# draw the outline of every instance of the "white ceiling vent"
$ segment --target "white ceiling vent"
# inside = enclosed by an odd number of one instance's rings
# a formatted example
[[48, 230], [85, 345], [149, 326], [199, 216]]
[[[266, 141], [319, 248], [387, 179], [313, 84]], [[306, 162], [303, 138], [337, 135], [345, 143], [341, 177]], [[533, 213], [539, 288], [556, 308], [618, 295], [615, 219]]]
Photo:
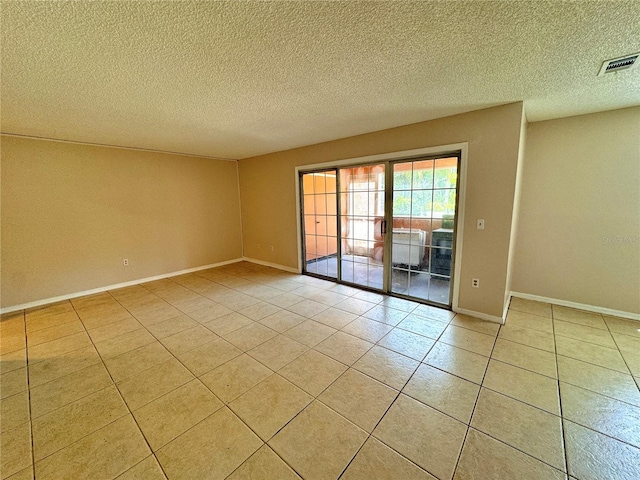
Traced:
[[616, 72], [633, 68], [637, 65], [637, 61], [640, 53], [636, 53], [622, 57], [605, 61], [603, 63], [598, 76], [601, 76], [608, 73]]

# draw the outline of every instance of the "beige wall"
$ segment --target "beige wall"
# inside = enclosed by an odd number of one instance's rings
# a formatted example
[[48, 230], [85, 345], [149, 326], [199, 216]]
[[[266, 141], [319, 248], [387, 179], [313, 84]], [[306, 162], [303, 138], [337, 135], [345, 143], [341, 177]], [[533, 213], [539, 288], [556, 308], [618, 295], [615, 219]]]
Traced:
[[529, 124], [513, 282], [513, 291], [634, 313], [640, 312], [640, 108], [632, 108]]
[[[507, 265], [522, 114], [522, 103], [507, 105], [377, 132], [239, 161], [240, 173], [244, 246], [245, 256], [294, 268], [298, 266], [296, 211], [298, 200], [295, 195], [295, 166], [326, 162], [377, 154], [464, 142], [469, 143], [465, 218], [459, 307], [494, 316], [501, 316], [506, 288]], [[476, 218], [484, 218], [486, 222], [485, 230], [475, 230]], [[470, 287], [473, 276], [481, 279], [481, 289], [474, 289]], [[269, 251], [269, 245], [274, 245], [274, 252]]]
[[[200, 158], [1, 136], [1, 306], [6, 307], [242, 257], [237, 163]], [[123, 258], [130, 259], [130, 266], [123, 267]]]

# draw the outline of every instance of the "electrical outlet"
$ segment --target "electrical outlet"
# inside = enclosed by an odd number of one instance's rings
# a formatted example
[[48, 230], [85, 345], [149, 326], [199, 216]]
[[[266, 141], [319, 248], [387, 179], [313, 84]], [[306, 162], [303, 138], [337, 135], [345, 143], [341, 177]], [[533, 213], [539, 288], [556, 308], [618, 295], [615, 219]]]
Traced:
[[270, 247], [270, 252], [273, 252], [274, 251], [274, 247], [272, 244]]
[[482, 230], [485, 228], [485, 220], [483, 219], [477, 219], [477, 229]]
[[480, 284], [479, 286], [480, 280], [477, 278], [473, 278], [472, 281], [472, 287], [475, 288], [479, 288]]
[[129, 260], [127, 259], [123, 259], [123, 265], [125, 266], [129, 266]]

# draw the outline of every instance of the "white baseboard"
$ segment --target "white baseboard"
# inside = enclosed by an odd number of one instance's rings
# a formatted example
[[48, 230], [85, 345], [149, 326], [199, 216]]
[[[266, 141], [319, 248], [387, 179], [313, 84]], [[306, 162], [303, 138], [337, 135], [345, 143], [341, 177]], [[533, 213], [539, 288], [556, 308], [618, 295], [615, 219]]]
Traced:
[[636, 313], [622, 311], [601, 307], [573, 302], [557, 299], [512, 291], [510, 294], [511, 296], [535, 301], [549, 303], [561, 306], [598, 313], [617, 317], [621, 317], [636, 320], [640, 320], [640, 314]]
[[453, 309], [454, 312], [466, 315], [484, 320], [493, 322], [495, 323], [504, 324], [504, 318], [499, 317], [478, 312], [457, 307], [457, 308]]
[[7, 307], [0, 309], [0, 314], [8, 313], [16, 311], [40, 306], [48, 304], [85, 296], [125, 287], [185, 274], [217, 267], [243, 261], [243, 257], [207, 265], [168, 273], [144, 278], [83, 291], [30, 302], [24, 304]]
[[248, 262], [270, 267], [289, 272], [294, 273], [301, 273], [297, 268], [289, 267], [282, 265], [251, 258], [247, 257], [243, 257], [242, 260]]
[[[460, 308], [454, 308], [453, 311], [463, 314], [475, 317], [480, 319], [502, 324], [504, 323], [504, 318], [506, 318], [506, 310], [503, 317], [494, 316], [482, 313]], [[254, 259], [247, 257], [243, 257], [243, 260], [248, 262], [271, 267], [289, 272], [296, 273], [301, 273], [298, 269], [277, 264], [260, 260]]]

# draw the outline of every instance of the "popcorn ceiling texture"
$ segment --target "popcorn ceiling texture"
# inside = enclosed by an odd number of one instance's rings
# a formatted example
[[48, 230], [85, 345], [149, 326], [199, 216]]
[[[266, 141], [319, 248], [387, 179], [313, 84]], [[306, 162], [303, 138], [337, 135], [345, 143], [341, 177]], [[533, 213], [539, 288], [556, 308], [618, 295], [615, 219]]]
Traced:
[[2, 1], [1, 132], [229, 158], [243, 158], [523, 100], [530, 122], [640, 104], [640, 69], [601, 78], [596, 76], [603, 60], [640, 51], [640, 2], [583, 1], [579, 2], [302, 2], [64, 2]]

